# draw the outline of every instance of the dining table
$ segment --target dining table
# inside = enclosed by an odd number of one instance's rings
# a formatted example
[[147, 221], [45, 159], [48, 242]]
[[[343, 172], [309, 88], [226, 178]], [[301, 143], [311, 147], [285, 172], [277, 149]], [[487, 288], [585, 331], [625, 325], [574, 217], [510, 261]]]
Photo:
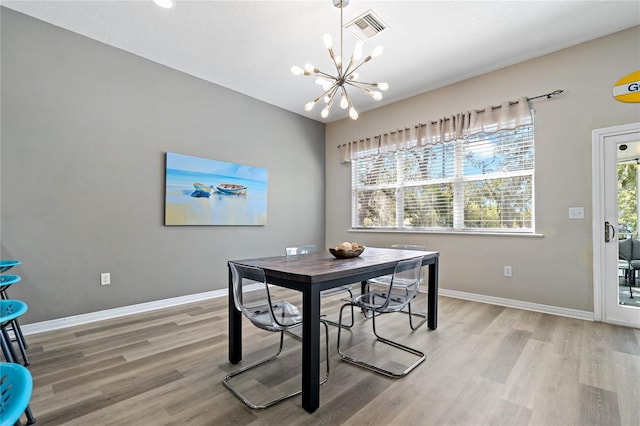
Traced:
[[[439, 252], [429, 251], [406, 250], [391, 248], [367, 247], [358, 257], [346, 258], [336, 258], [328, 251], [296, 255], [255, 258], [228, 261], [235, 264], [263, 268], [267, 283], [302, 292], [302, 407], [312, 414], [320, 405], [320, 291], [359, 282], [363, 291], [367, 279], [392, 274], [397, 262], [422, 256], [422, 265], [428, 267], [427, 282], [427, 327], [433, 330], [437, 328], [438, 286], [438, 270]], [[242, 314], [234, 307], [232, 274], [229, 267], [229, 307], [228, 311], [229, 343], [229, 361], [234, 364], [242, 361]]]

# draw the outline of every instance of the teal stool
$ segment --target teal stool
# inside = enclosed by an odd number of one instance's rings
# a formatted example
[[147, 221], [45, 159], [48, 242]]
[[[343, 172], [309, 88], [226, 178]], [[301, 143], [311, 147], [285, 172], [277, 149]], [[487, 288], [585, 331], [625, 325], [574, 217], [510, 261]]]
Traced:
[[[0, 275], [0, 298], [7, 301], [9, 297], [6, 290], [12, 285], [21, 281], [21, 277], [18, 275]], [[27, 349], [28, 345], [20, 327], [18, 320], [16, 319], [12, 324], [11, 328], [19, 344], [21, 349]], [[14, 266], [21, 264], [21, 262], [16, 260], [0, 260], [0, 273], [10, 269]], [[28, 365], [28, 363], [24, 365]]]
[[0, 260], [0, 273], [3, 273], [15, 266], [20, 265], [22, 262], [18, 260]]
[[34, 424], [36, 421], [31, 412], [29, 405], [33, 387], [33, 382], [32, 377], [28, 369], [18, 364], [0, 362], [0, 426], [10, 426], [15, 424], [19, 424], [21, 415], [24, 412], [27, 418], [27, 425]]
[[[28, 308], [26, 303], [22, 301], [8, 299], [10, 300], [0, 300], [0, 345], [5, 358], [9, 362], [16, 362], [17, 357], [14, 350], [11, 339], [7, 330], [7, 327], [11, 326], [15, 332], [16, 328], [15, 323], [16, 319], [26, 312]], [[20, 349], [25, 366], [29, 366], [29, 361], [26, 353], [26, 349], [19, 338], [17, 338], [18, 334], [16, 333], [16, 340]]]

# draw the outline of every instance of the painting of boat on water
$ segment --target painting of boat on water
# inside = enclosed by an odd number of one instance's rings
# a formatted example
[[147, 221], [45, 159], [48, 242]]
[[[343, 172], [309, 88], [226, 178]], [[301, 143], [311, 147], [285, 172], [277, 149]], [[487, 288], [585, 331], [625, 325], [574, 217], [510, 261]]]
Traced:
[[168, 152], [166, 156], [165, 197], [165, 225], [266, 225], [267, 201], [267, 169]]

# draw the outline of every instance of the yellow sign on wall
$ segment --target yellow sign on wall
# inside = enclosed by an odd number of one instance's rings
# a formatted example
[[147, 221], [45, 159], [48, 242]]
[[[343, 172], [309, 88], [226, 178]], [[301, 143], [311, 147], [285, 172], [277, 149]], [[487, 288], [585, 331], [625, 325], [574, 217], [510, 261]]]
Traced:
[[640, 69], [622, 78], [616, 82], [613, 88], [613, 95], [618, 101], [630, 103], [636, 103], [640, 102]]

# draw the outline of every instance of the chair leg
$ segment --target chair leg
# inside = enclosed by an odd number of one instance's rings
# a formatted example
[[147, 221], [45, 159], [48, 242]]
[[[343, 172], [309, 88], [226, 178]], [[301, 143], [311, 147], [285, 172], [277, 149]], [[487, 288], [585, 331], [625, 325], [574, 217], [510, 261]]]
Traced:
[[[251, 364], [241, 369], [231, 373], [224, 377], [223, 384], [229, 391], [251, 409], [259, 410], [264, 409], [302, 393], [301, 389], [270, 401], [263, 404], [256, 404], [250, 401], [231, 386], [230, 381], [232, 378], [275, 359], [282, 351], [285, 331], [280, 332], [280, 345], [277, 353], [269, 357]], [[321, 385], [327, 382], [330, 370], [329, 359], [329, 336], [328, 327], [326, 321], [322, 320], [321, 321], [325, 328], [326, 348], [326, 376], [319, 381]]]
[[29, 405], [28, 404], [24, 412], [26, 417], [27, 417], [27, 425], [31, 425], [36, 423], [36, 420], [32, 413]]
[[[422, 352], [394, 341], [385, 338], [378, 335], [375, 324], [375, 318], [382, 314], [374, 315], [372, 317], [373, 331], [376, 338], [380, 342], [417, 356], [417, 360], [403, 371], [399, 373], [384, 369], [378, 366], [361, 361], [347, 355], [340, 350], [340, 343], [342, 327], [338, 327], [337, 347], [337, 351], [342, 360], [392, 378], [400, 378], [405, 376], [408, 374], [426, 359], [426, 355]], [[340, 321], [341, 323], [343, 310], [348, 304], [346, 304], [341, 307], [340, 314]]]
[[[342, 324], [341, 326], [340, 324], [336, 322], [331, 320], [325, 319], [325, 322], [332, 326], [345, 328], [348, 329], [352, 328], [354, 324], [354, 309], [352, 304], [351, 307], [351, 321], [350, 325]], [[350, 299], [353, 299], [353, 294], [351, 290], [350, 289], [346, 289], [350, 295]]]
[[28, 349], [28, 345], [25, 338], [24, 339], [24, 334], [22, 333], [21, 328], [19, 324], [17, 318], [16, 320], [15, 318], [14, 323], [15, 328], [13, 330], [16, 337], [16, 339], [20, 339], [22, 346], [26, 349]]
[[17, 325], [17, 320], [14, 319], [11, 323], [12, 330], [14, 334], [15, 338], [23, 360], [24, 366], [29, 366], [30, 363], [27, 355], [25, 342], [21, 336], [21, 332], [19, 332], [20, 329], [18, 323]]
[[[425, 314], [417, 313], [413, 313], [412, 315], [411, 307], [411, 303], [408, 303], [408, 311], [410, 327], [412, 330], [416, 330], [418, 328], [426, 322], [426, 316]], [[413, 320], [413, 316], [417, 316], [422, 318], [414, 327]]]
[[1, 332], [0, 341], [0, 345], [4, 356], [7, 362], [14, 363], [16, 362], [17, 356], [11, 342], [11, 339], [8, 333], [4, 327], [2, 327]]

